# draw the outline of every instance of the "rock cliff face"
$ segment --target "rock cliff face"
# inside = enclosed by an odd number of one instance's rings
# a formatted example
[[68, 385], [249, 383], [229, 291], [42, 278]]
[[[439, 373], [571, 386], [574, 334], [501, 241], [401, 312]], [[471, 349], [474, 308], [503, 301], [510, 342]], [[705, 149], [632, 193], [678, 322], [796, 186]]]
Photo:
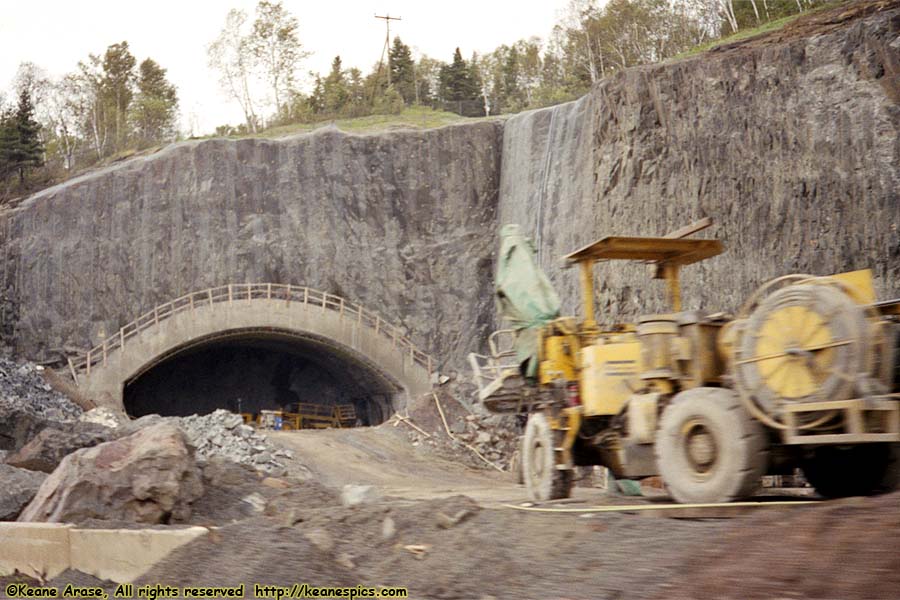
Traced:
[[217, 140], [185, 143], [37, 194], [4, 218], [5, 283], [16, 303], [15, 343], [28, 356], [43, 358], [67, 346], [86, 347], [153, 307], [190, 291], [231, 282], [277, 282], [311, 286], [355, 301], [409, 330], [416, 342], [442, 359], [461, 364], [469, 341], [483, 338], [490, 315], [491, 257], [497, 200], [502, 122], [483, 122], [428, 131], [357, 136], [330, 129], [282, 140]]
[[[560, 257], [604, 235], [661, 235], [707, 215], [714, 219], [715, 227], [703, 235], [723, 239], [727, 254], [683, 270], [685, 307], [732, 311], [767, 279], [793, 272], [820, 274], [872, 267], [881, 298], [900, 294], [900, 9], [893, 10], [841, 23], [833, 12], [826, 18], [802, 21], [778, 35], [720, 49], [690, 60], [629, 70], [599, 84], [591, 95], [575, 103], [518, 115], [506, 122], [504, 133], [499, 222], [520, 222], [536, 234], [542, 261], [571, 312], [578, 303], [577, 274], [560, 270]], [[646, 268], [600, 265], [598, 305], [607, 318], [624, 319], [649, 310], [664, 310], [664, 285], [650, 279]]]
[[[229, 282], [258, 281], [287, 282], [320, 288], [360, 303], [405, 326], [415, 342], [452, 368], [462, 368], [466, 352], [481, 346], [492, 321], [492, 259], [499, 225], [518, 221], [537, 239], [542, 261], [571, 312], [578, 298], [574, 274], [560, 270], [560, 257], [583, 244], [609, 234], [660, 235], [706, 215], [714, 218], [715, 228], [703, 234], [723, 239], [728, 253], [684, 271], [685, 308], [734, 309], [766, 279], [791, 272], [826, 273], [872, 266], [880, 296], [900, 295], [900, 6], [881, 3], [884, 11], [850, 18], [839, 11], [801, 22], [775, 35], [738, 43], [689, 60], [629, 70], [600, 83], [591, 94], [575, 102], [498, 121], [477, 122], [428, 131], [356, 136], [329, 130], [282, 140], [215, 140], [182, 144], [37, 194], [0, 219], [2, 293], [12, 299], [1, 320], [19, 350], [31, 357], [46, 358], [67, 347], [84, 347], [157, 304], [187, 292]], [[606, 319], [625, 319], [637, 313], [663, 309], [663, 285], [650, 280], [645, 268], [598, 267], [600, 310]]]

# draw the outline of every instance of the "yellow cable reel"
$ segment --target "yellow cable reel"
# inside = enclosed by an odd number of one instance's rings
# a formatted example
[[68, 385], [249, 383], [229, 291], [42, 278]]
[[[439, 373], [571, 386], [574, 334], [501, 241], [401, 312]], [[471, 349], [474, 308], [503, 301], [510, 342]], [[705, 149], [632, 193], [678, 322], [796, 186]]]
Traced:
[[[864, 307], [853, 300], [837, 282], [828, 278], [805, 278], [776, 290], [758, 302], [750, 315], [735, 326], [733, 365], [736, 386], [743, 399], [749, 399], [774, 421], [781, 423], [781, 408], [788, 403], [846, 399], [855, 396], [859, 379], [872, 373], [874, 359], [873, 331]], [[813, 414], [806, 416], [808, 427], [811, 421], [822, 422], [822, 415]]]

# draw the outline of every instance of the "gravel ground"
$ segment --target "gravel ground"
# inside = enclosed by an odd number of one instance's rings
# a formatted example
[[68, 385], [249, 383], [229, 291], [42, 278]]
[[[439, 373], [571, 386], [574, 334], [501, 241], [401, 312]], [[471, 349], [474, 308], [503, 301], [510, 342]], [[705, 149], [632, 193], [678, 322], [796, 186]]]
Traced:
[[[277, 519], [257, 518], [222, 528], [214, 536], [193, 542], [178, 550], [139, 580], [177, 585], [217, 583], [221, 585], [261, 582], [286, 585], [300, 581], [318, 585], [384, 585], [409, 586], [411, 597], [435, 599], [519, 598], [590, 598], [595, 600], [648, 597], [677, 572], [686, 557], [728, 528], [729, 522], [650, 519], [626, 515], [583, 518], [572, 515], [550, 515], [481, 508], [467, 497], [456, 497], [413, 503], [381, 502], [354, 508], [332, 507], [295, 511], [293, 527]], [[410, 545], [425, 547], [422, 557], [409, 549]], [[445, 527], [460, 514], [460, 523]]]
[[740, 522], [740, 527], [731, 527], [724, 535], [715, 537], [685, 564], [684, 572], [663, 588], [658, 600], [677, 598], [711, 598], [742, 600], [760, 600], [772, 598], [805, 598], [821, 600], [893, 600], [900, 597], [900, 491], [892, 494], [870, 498], [855, 498], [825, 503], [790, 513], [776, 509], [761, 512]]

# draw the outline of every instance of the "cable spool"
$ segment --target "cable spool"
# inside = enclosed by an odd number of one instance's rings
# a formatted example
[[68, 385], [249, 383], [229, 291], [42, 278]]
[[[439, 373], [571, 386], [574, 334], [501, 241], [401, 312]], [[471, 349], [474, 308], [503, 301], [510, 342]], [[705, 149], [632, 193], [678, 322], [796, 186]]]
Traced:
[[[733, 369], [736, 388], [746, 404], [751, 404], [766, 417], [758, 416], [771, 426], [781, 427], [781, 408], [787, 404], [823, 400], [840, 400], [854, 397], [860, 376], [867, 376], [873, 369], [875, 344], [870, 338], [871, 328], [864, 307], [858, 304], [833, 280], [825, 278], [808, 278], [778, 289], [760, 301], [757, 294], [753, 312], [741, 323], [734, 342]], [[809, 413], [799, 425], [807, 428], [817, 426], [829, 420], [829, 413]]]

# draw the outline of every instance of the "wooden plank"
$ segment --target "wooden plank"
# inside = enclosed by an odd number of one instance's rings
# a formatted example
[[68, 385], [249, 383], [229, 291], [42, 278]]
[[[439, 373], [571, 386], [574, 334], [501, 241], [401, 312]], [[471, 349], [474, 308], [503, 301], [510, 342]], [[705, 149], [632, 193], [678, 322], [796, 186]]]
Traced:
[[719, 240], [625, 237], [614, 236], [601, 239], [565, 257], [568, 262], [587, 260], [633, 260], [682, 265], [687, 265], [720, 254], [724, 248]]
[[706, 217], [691, 224], [676, 230], [665, 235], [664, 238], [675, 239], [687, 237], [705, 229], [711, 226], [713, 221], [711, 217]]

